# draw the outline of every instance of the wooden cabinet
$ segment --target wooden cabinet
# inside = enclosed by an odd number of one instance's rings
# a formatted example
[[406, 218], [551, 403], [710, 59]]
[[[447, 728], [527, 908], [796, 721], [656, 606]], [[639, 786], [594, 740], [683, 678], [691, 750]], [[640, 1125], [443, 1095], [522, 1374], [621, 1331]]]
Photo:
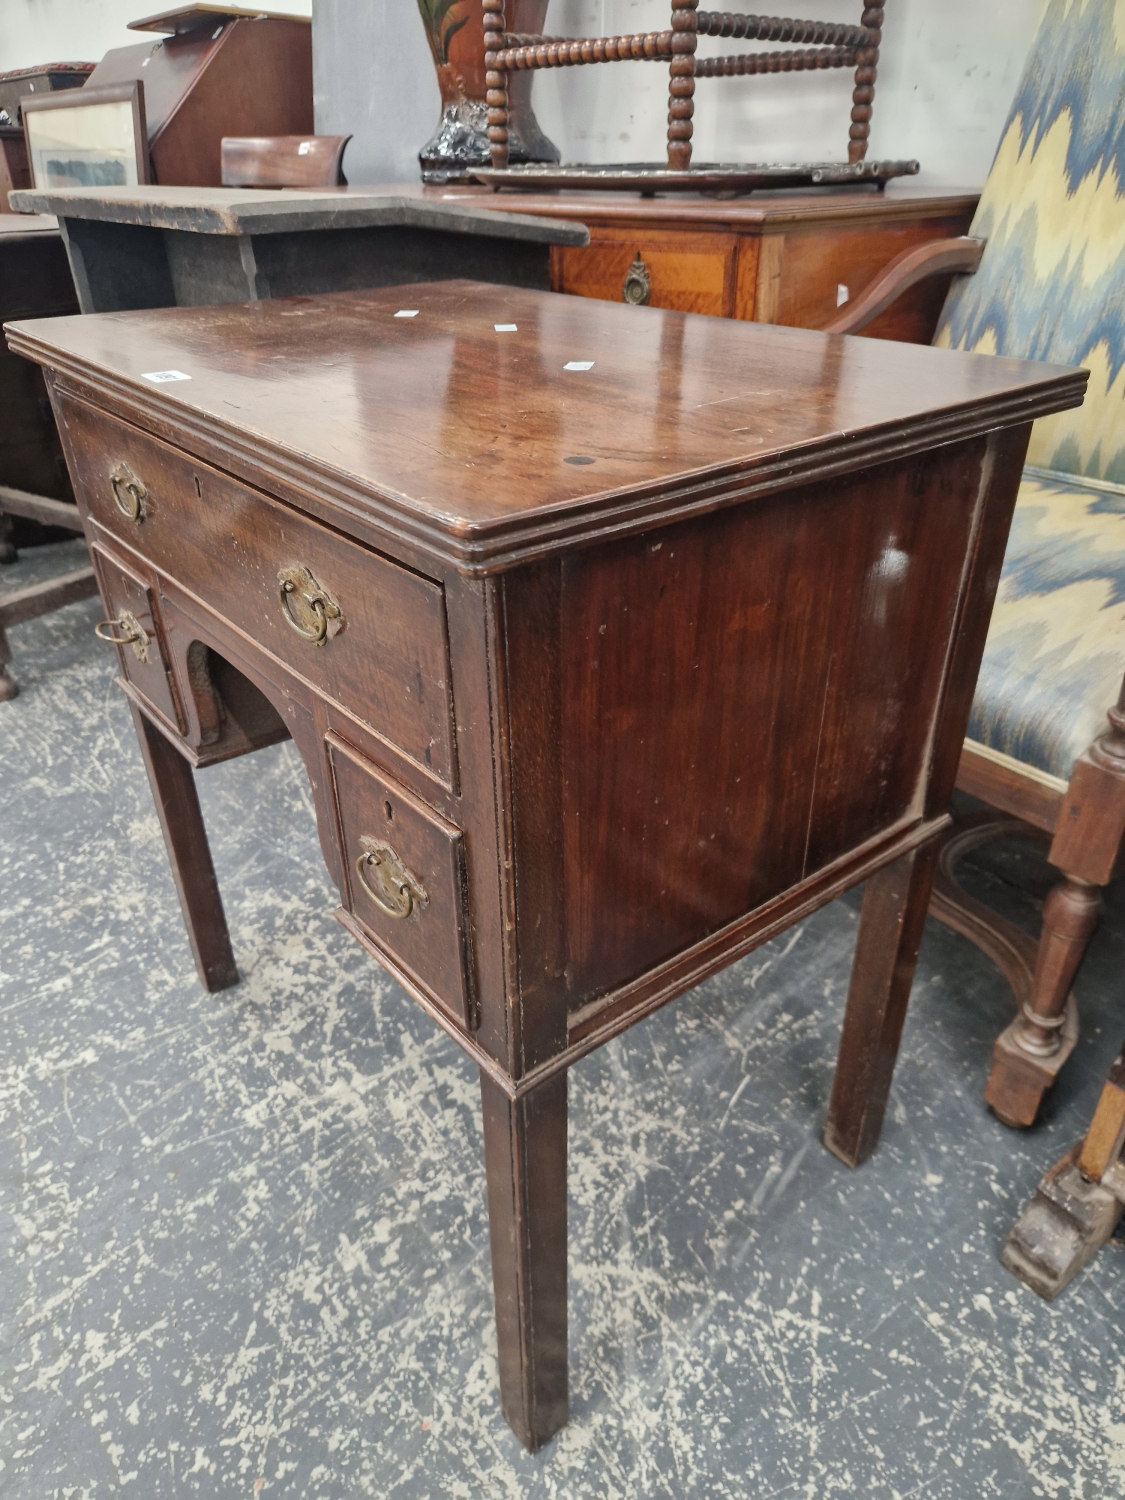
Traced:
[[[895, 255], [920, 243], [966, 234], [976, 207], [977, 193], [923, 191], [904, 185], [880, 193], [862, 189], [755, 195], [732, 202], [706, 198], [645, 200], [635, 195], [603, 193], [492, 194], [489, 206], [580, 221], [590, 229], [590, 245], [585, 248], [558, 246], [552, 250], [552, 287], [558, 291], [610, 301], [643, 300], [625, 295], [628, 277], [647, 285], [650, 306], [801, 327], [818, 327], [828, 322], [844, 302], [856, 298]], [[937, 278], [912, 290], [865, 329], [862, 336], [921, 343], [930, 342], [950, 279]], [[439, 195], [479, 197], [479, 189], [462, 189], [457, 195], [448, 189]]]
[[664, 231], [589, 224], [591, 235], [590, 246], [568, 255], [552, 257], [552, 289], [610, 301], [627, 301], [624, 287], [637, 260], [649, 288], [648, 305], [680, 311], [732, 316], [736, 302], [735, 275], [739, 251], [738, 238], [732, 235], [697, 233], [681, 230]]
[[171, 35], [108, 52], [90, 76], [91, 88], [141, 80], [143, 84], [153, 181], [165, 185], [220, 186], [221, 180], [220, 142], [223, 136], [310, 134], [313, 129], [311, 27], [307, 18], [228, 16], [221, 13], [204, 25], [186, 23], [202, 13], [190, 10], [181, 30], [176, 15], [133, 24], [132, 30], [167, 30]]
[[[1088, 372], [894, 344], [882, 350], [795, 329], [761, 328], [463, 280], [412, 284], [405, 319], [401, 286], [232, 306], [147, 310], [8, 325], [12, 347], [46, 365], [87, 533], [97, 549], [109, 634], [117, 649], [201, 978], [216, 990], [238, 978], [190, 768], [290, 734], [307, 770], [325, 861], [340, 890], [339, 919], [480, 1068], [502, 1409], [522, 1441], [535, 1450], [567, 1419], [566, 1071], [595, 1048], [861, 881], [867, 881], [826, 1144], [853, 1166], [875, 1148], [1032, 420], [1081, 402]], [[291, 568], [306, 568], [343, 629], [321, 631], [278, 586]], [[244, 734], [203, 742], [218, 701]], [[716, 251], [724, 288], [737, 274], [743, 243]], [[188, 378], [152, 382], [152, 364]]]

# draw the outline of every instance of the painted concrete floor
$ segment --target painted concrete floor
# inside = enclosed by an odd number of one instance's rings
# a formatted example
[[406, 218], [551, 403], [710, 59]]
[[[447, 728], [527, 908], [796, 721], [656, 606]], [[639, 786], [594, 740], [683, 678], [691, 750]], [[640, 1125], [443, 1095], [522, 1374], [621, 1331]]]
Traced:
[[[996, 1251], [1041, 1170], [1082, 1132], [1124, 1025], [1125, 905], [1118, 890], [1077, 986], [1086, 1030], [1041, 1126], [1023, 1135], [1003, 1130], [980, 1102], [991, 1038], [1010, 1014], [1004, 983], [966, 941], [929, 924], [882, 1147], [869, 1165], [849, 1173], [819, 1144], [859, 904], [854, 893], [583, 1061], [570, 1078], [571, 1425], [539, 1455], [526, 1456], [498, 1414], [477, 1079], [466, 1059], [336, 925], [301, 768], [288, 744], [202, 774], [201, 788], [243, 983], [219, 997], [197, 985], [112, 654], [91, 638], [97, 600], [12, 631], [21, 698], [0, 708], [0, 1241], [0, 1495], [6, 1497], [204, 1496], [577, 1497], [1101, 1497], [1125, 1495], [1125, 1256], [1110, 1246], [1056, 1306], [1045, 1305], [1000, 1268]], [[1051, 874], [1038, 856], [1015, 844], [976, 863], [975, 889], [1032, 924]], [[0, 577], [3, 588], [78, 565], [80, 542], [32, 551]]]

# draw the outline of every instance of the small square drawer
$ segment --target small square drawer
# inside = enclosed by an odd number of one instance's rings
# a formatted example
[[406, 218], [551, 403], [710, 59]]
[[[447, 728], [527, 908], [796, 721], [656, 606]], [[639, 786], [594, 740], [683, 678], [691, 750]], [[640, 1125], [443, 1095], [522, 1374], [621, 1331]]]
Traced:
[[461, 1026], [473, 1030], [478, 1022], [469, 931], [463, 833], [333, 734], [327, 740], [341, 830], [348, 909], [379, 948]]
[[91, 546], [91, 552], [107, 617], [97, 628], [99, 636], [117, 646], [123, 676], [159, 713], [183, 734], [186, 727], [174, 687], [152, 589], [140, 575], [98, 546]]

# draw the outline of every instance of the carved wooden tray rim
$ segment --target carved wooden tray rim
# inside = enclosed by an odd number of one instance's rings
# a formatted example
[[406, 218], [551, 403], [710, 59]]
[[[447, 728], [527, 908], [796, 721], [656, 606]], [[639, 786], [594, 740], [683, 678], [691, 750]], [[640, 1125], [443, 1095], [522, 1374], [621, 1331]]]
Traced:
[[471, 166], [466, 169], [472, 178], [497, 190], [506, 188], [543, 190], [571, 188], [676, 192], [750, 192], [756, 189], [795, 186], [851, 185], [858, 182], [884, 182], [895, 177], [916, 175], [921, 168], [917, 159], [888, 161], [789, 163], [700, 163], [685, 170], [672, 170], [660, 163], [575, 164], [525, 163], [501, 169]]

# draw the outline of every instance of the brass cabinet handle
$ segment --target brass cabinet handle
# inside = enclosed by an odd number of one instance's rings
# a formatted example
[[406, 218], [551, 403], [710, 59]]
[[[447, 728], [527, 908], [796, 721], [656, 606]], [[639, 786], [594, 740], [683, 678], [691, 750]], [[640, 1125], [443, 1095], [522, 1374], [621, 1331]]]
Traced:
[[343, 616], [339, 605], [316, 581], [310, 571], [302, 566], [280, 569], [277, 576], [280, 587], [279, 595], [284, 616], [291, 629], [305, 640], [317, 646], [322, 645], [343, 627]]
[[131, 521], [138, 524], [144, 520], [147, 513], [148, 492], [146, 487], [132, 472], [125, 463], [116, 466], [111, 472], [109, 477], [116, 505], [121, 514]]
[[624, 303], [634, 305], [646, 305], [650, 300], [650, 273], [638, 250], [630, 266], [623, 285], [622, 294]]
[[117, 619], [100, 621], [94, 628], [95, 633], [99, 638], [116, 646], [131, 645], [135, 656], [143, 663], [147, 664], [149, 660], [149, 636], [134, 615], [125, 610]]
[[[385, 842], [363, 835], [359, 841], [362, 852], [354, 863], [363, 890], [384, 914], [396, 920], [401, 920], [410, 916], [416, 903], [421, 906], [427, 905], [429, 898], [420, 880], [406, 868], [393, 848]], [[369, 873], [375, 882], [374, 887], [368, 880]]]

